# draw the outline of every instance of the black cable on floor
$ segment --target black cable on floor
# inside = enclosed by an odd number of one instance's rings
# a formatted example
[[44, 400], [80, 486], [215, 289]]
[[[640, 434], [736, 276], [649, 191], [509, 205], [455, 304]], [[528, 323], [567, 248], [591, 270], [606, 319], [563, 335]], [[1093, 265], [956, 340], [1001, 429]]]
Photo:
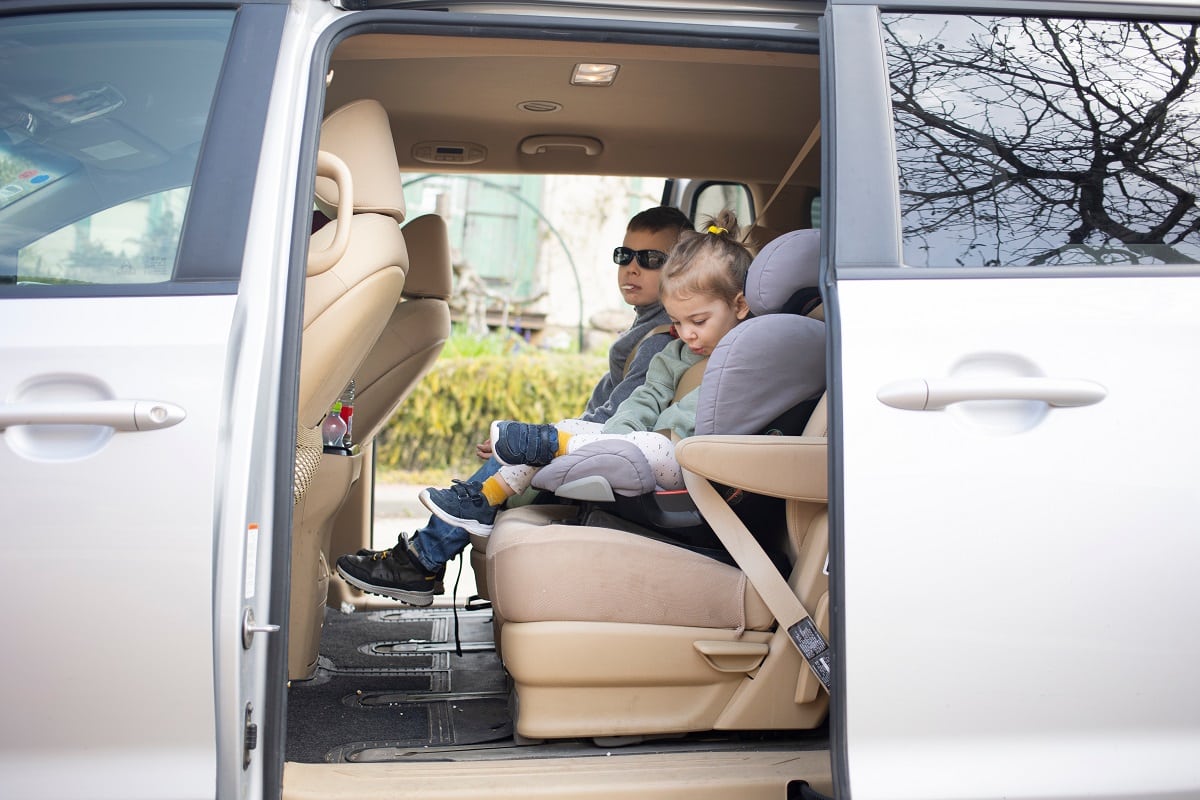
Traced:
[[456, 656], [462, 657], [463, 653], [461, 646], [457, 600], [457, 592], [463, 569], [465, 559], [461, 552], [455, 557], [458, 561], [458, 571], [454, 583], [452, 601], [452, 608], [454, 623], [454, 631], [456, 650]]

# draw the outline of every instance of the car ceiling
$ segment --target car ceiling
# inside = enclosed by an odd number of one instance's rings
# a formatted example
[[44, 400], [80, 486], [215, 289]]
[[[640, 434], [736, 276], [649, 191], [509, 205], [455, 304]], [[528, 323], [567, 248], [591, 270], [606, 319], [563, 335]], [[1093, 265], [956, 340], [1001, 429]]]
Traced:
[[[369, 97], [381, 100], [389, 114], [402, 168], [413, 171], [454, 171], [416, 161], [411, 152], [417, 142], [462, 141], [487, 148], [487, 160], [466, 169], [479, 172], [592, 174], [692, 177], [769, 184], [779, 180], [819, 119], [818, 57], [814, 54], [653, 45], [371, 34], [345, 39], [331, 59], [332, 77], [325, 106], [327, 113], [352, 100]], [[581, 150], [553, 150], [537, 156], [520, 153], [522, 139], [545, 135], [590, 137], [603, 143], [601, 153], [588, 156]], [[608, 62], [621, 67], [612, 87], [571, 86], [569, 79], [575, 63]], [[813, 186], [819, 183], [819, 158], [814, 156], [798, 172], [793, 182]], [[520, 108], [527, 101], [547, 101], [561, 107], [547, 114]]]

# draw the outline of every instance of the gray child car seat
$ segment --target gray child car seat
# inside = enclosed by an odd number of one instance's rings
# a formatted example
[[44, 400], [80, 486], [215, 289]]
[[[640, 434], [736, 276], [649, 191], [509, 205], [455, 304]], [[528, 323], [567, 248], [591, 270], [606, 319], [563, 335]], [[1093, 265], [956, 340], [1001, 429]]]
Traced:
[[[829, 698], [795, 647], [774, 611], [778, 587], [812, 612], [811, 623], [827, 629], [828, 606], [825, 429], [821, 405], [801, 436], [709, 435], [700, 430], [760, 431], [788, 407], [821, 396], [824, 386], [824, 323], [802, 316], [778, 313], [799, 288], [816, 284], [817, 232], [801, 230], [766, 246], [752, 267], [746, 290], [756, 316], [723, 340], [705, 372], [701, 401], [705, 415], [696, 435], [680, 442], [676, 451], [688, 483], [722, 535], [740, 526], [752, 546], [734, 548], [732, 565], [652, 536], [588, 524], [570, 524], [578, 510], [564, 505], [527, 506], [500, 513], [486, 549], [486, 580], [492, 598], [498, 651], [513, 681], [516, 732], [525, 738], [651, 736], [691, 731], [805, 729], [822, 724]], [[719, 497], [714, 504], [709, 480], [779, 499], [783, 507], [769, 520], [743, 524]], [[769, 581], [751, 561], [772, 547], [786, 556], [785, 578], [773, 569]], [[646, 482], [619, 466], [606, 476], [619, 490], [637, 492]], [[775, 385], [767, 391], [758, 370], [774, 374]]]

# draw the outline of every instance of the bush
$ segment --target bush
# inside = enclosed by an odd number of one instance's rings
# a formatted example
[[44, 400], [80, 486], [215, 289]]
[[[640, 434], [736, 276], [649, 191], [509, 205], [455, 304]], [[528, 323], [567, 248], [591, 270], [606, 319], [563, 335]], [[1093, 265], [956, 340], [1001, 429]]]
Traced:
[[475, 445], [487, 438], [490, 422], [495, 419], [515, 419], [532, 422], [550, 422], [577, 416], [584, 408], [594, 386], [608, 366], [604, 356], [527, 351], [519, 354], [483, 354], [470, 357], [442, 357], [407, 399], [377, 439], [377, 467], [387, 470], [447, 469], [456, 474], [468, 475], [480, 465], [474, 454]]

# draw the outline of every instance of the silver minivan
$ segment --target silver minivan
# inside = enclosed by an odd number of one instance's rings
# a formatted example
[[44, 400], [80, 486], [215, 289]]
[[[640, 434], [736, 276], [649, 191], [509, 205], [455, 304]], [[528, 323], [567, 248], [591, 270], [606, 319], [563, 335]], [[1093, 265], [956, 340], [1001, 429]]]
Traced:
[[[8, 798], [822, 798], [1200, 798], [1200, 517], [1195, 499], [1200, 479], [1200, 221], [1200, 11], [1191, 3], [764, 1], [754, 3], [476, 0], [9, 0], [0, 7], [0, 479], [6, 488], [0, 544], [5, 582], [0, 796]], [[666, 178], [660, 201], [696, 215], [715, 197], [739, 197], [761, 245], [793, 229], [820, 228], [828, 425], [778, 440], [769, 476], [787, 510], [778, 530], [752, 530], [716, 576], [739, 587], [741, 622], [701, 625], [626, 619], [630, 596], [602, 595], [607, 620], [503, 618], [513, 601], [419, 610], [353, 593], [329, 573], [330, 558], [371, 544], [371, 437], [345, 455], [326, 455], [310, 438], [331, 402], [374, 352], [409, 376], [380, 403], [377, 425], [396, 412], [441, 345], [424, 322], [401, 329], [422, 356], [378, 345], [397, 310], [444, 299], [449, 286], [415, 278], [428, 253], [411, 181], [427, 175], [580, 175]], [[352, 251], [374, 259], [399, 235], [410, 263], [339, 273]], [[495, 540], [470, 554], [481, 580], [508, 581]], [[753, 542], [783, 532], [789, 563], [772, 575]], [[737, 479], [705, 468], [699, 436], [682, 462], [705, 482]], [[558, 566], [585, 598], [597, 563], [571, 564]], [[675, 609], [686, 618], [717, 585], [697, 580]], [[384, 125], [341, 124], [343, 109], [365, 109]], [[620, 562], [624, 538], [598, 545]], [[376, 218], [365, 237], [354, 210]], [[314, 202], [335, 221], [314, 225]]]

